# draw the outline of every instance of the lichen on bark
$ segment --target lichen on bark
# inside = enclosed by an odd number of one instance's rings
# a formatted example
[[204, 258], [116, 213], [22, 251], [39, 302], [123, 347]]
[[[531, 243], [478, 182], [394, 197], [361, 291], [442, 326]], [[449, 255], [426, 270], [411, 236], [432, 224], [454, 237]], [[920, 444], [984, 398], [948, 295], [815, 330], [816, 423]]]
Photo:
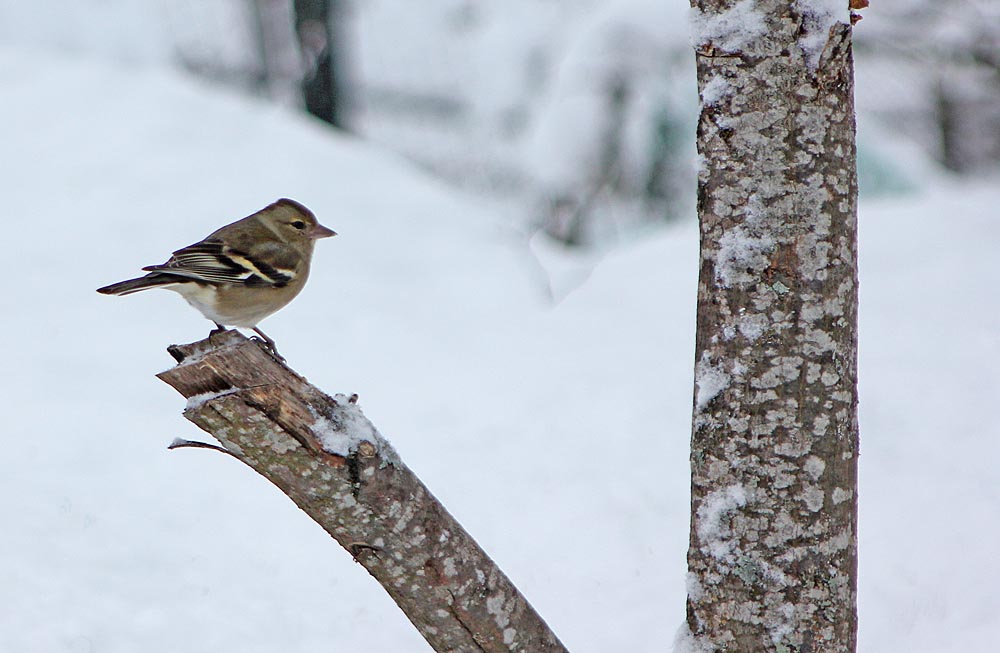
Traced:
[[[723, 651], [854, 651], [856, 638], [857, 284], [855, 136], [850, 25], [833, 23], [820, 56], [813, 57], [816, 23], [800, 2], [763, 0], [753, 6], [768, 28], [732, 49], [733, 38], [724, 43], [696, 38], [699, 88], [717, 87], [723, 79], [728, 91], [703, 104], [698, 126], [701, 251], [696, 352], [696, 389], [692, 438], [692, 522], [689, 555], [688, 628], [701, 648]], [[725, 1], [702, 0], [694, 4], [702, 19], [733, 10]]]
[[190, 399], [184, 416], [218, 439], [223, 449], [268, 479], [332, 536], [378, 581], [435, 651], [470, 651], [480, 653], [566, 653], [563, 645], [508, 578], [412, 472], [355, 403], [356, 396], [328, 396], [258, 345], [233, 331], [214, 334], [204, 341], [170, 348], [179, 364], [158, 376]]

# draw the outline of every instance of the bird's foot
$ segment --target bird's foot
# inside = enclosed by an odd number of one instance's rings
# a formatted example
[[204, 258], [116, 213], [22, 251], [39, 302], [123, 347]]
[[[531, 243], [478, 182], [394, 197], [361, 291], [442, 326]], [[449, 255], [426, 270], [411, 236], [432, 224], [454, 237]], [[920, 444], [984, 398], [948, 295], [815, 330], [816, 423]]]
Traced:
[[259, 337], [251, 338], [254, 340], [262, 344], [265, 349], [277, 360], [282, 363], [286, 363], [286, 359], [278, 352], [275, 341], [254, 326], [253, 330]]

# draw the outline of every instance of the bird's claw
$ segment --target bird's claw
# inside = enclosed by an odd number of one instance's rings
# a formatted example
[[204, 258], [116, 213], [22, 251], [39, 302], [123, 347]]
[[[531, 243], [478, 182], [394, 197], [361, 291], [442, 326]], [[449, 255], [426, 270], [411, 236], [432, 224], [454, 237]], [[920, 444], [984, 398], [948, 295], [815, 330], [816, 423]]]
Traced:
[[256, 336], [252, 336], [250, 340], [257, 343], [278, 361], [282, 363], [286, 363], [286, 360], [277, 350], [274, 342], [267, 339]]

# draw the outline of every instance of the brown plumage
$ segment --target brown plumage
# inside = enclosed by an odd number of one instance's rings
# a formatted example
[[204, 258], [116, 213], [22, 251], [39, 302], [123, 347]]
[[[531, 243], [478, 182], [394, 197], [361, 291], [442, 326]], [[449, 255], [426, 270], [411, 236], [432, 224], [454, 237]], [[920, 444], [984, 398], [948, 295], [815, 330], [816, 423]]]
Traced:
[[337, 234], [319, 223], [311, 211], [294, 200], [280, 199], [256, 213], [219, 229], [199, 242], [176, 251], [165, 264], [143, 267], [150, 274], [99, 288], [99, 294], [126, 295], [151, 288], [165, 288], [179, 293], [193, 306], [219, 327], [230, 326], [252, 328], [273, 348], [274, 342], [256, 327], [260, 321], [288, 304], [301, 290], [307, 281], [315, 240]]

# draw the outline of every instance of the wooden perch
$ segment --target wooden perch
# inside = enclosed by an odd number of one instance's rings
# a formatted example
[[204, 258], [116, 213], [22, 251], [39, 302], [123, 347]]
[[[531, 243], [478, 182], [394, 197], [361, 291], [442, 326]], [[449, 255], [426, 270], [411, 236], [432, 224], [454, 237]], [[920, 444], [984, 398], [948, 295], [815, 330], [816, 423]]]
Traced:
[[355, 404], [356, 397], [326, 395], [267, 352], [260, 344], [230, 330], [199, 342], [168, 348], [179, 364], [157, 376], [189, 399], [183, 416], [214, 436], [224, 449], [272, 482], [341, 544], [380, 583], [436, 652], [555, 653], [566, 649], [511, 582], [402, 461]]

